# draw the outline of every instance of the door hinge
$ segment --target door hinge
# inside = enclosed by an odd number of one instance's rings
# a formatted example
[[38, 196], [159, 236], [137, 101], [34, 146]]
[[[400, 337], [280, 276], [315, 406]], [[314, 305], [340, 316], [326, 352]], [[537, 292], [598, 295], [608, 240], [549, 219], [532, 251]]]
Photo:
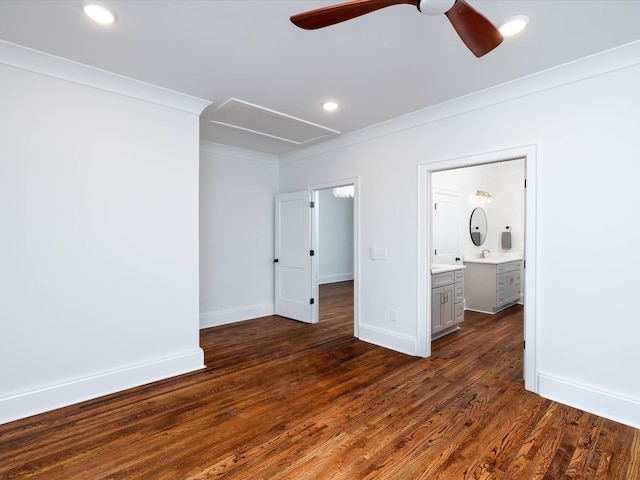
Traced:
[[437, 210], [437, 203], [435, 203], [434, 206], [434, 210]]
[[315, 299], [314, 298], [310, 298], [310, 303], [312, 306], [315, 302]]
[[526, 349], [526, 341], [523, 341], [523, 349], [527, 350]]
[[310, 201], [310, 205], [309, 203], [310, 208], [314, 208], [315, 207], [315, 203], [314, 201]]
[[524, 187], [526, 190], [527, 186], [527, 181], [528, 180], [524, 179]]
[[310, 256], [314, 256], [315, 254], [314, 250], [310, 250]]
[[280, 260], [276, 258], [275, 260], [274, 258], [274, 263], [278, 263], [279, 261]]
[[437, 249], [434, 250], [434, 255], [437, 255]]

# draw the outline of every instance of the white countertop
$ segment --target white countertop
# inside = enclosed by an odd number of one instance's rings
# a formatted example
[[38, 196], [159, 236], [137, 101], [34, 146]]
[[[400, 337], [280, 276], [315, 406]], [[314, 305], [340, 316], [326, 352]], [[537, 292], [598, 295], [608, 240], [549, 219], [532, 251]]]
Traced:
[[431, 272], [432, 274], [441, 273], [458, 270], [466, 268], [464, 265], [460, 264], [431, 264]]
[[496, 264], [500, 264], [509, 262], [522, 260], [522, 257], [512, 256], [494, 256], [490, 255], [484, 258], [477, 256], [479, 257], [464, 256], [464, 263], [473, 263]]

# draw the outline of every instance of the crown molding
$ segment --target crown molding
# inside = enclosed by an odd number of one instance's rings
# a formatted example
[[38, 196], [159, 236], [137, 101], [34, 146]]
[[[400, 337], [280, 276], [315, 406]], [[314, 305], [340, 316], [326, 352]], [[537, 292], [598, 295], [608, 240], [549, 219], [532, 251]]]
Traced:
[[93, 67], [60, 57], [1, 40], [0, 41], [0, 63], [9, 66], [64, 80], [160, 105], [199, 115], [211, 102], [195, 97]]
[[640, 41], [636, 41], [527, 76], [448, 101], [347, 134], [335, 139], [295, 151], [283, 154], [279, 157], [281, 165], [294, 162], [342, 148], [378, 138], [457, 115], [469, 112], [579, 81], [632, 66], [640, 64]]
[[278, 156], [232, 146], [224, 145], [209, 141], [201, 140], [200, 143], [200, 150], [216, 154], [243, 159], [246, 160], [277, 165], [279, 164], [279, 160]]

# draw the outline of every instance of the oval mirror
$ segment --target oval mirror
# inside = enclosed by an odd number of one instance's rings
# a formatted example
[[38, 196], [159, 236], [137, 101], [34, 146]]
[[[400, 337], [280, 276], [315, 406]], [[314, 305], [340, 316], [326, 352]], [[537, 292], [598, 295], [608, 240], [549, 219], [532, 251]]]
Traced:
[[486, 215], [483, 209], [478, 207], [473, 210], [470, 219], [470, 233], [471, 239], [474, 245], [479, 246], [483, 244], [486, 238], [487, 230], [487, 222]]

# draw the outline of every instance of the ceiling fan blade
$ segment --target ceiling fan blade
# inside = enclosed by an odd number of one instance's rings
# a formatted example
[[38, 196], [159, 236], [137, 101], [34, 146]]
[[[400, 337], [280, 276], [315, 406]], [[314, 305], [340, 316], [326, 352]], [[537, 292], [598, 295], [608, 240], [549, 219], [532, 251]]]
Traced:
[[295, 15], [289, 19], [297, 26], [304, 29], [317, 29], [335, 24], [387, 7], [400, 4], [416, 5], [416, 0], [352, 0], [352, 1], [320, 8]]
[[499, 45], [503, 40], [503, 36], [495, 26], [487, 19], [463, 0], [456, 0], [452, 8], [445, 13], [456, 31], [464, 43], [472, 52], [478, 58], [488, 53]]

